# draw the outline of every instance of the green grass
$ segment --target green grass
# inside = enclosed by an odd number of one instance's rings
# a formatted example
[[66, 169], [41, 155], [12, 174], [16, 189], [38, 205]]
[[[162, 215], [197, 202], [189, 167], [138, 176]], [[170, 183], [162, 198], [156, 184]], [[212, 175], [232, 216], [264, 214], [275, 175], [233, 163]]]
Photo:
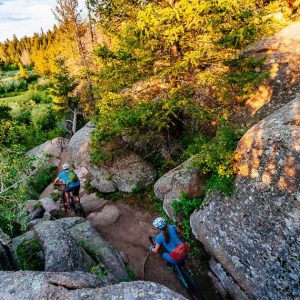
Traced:
[[0, 71], [0, 82], [2, 79], [13, 78], [19, 73], [19, 70], [14, 70], [10, 71]]
[[[22, 92], [18, 92], [18, 95], [14, 96], [10, 96], [8, 93], [8, 97], [2, 98], [1, 95], [4, 95], [0, 93], [0, 105], [3, 105], [11, 107], [14, 111], [19, 109], [23, 103], [23, 100], [27, 105], [31, 100], [30, 99], [32, 95], [32, 91], [28, 90], [29, 91]], [[48, 103], [51, 102], [51, 99], [49, 98], [47, 90], [43, 90], [45, 91], [39, 91], [39, 93], [41, 97], [43, 100], [42, 100], [40, 105], [43, 105]]]
[[3, 98], [0, 99], [0, 105], [5, 105], [10, 107], [14, 110], [20, 108], [20, 104], [22, 101], [27, 99], [27, 98], [30, 93], [30, 91], [25, 91], [27, 92], [20, 92], [20, 94], [16, 96], [9, 97]]
[[21, 270], [25, 270], [42, 271], [44, 270], [44, 262], [41, 258], [39, 254], [42, 250], [42, 248], [39, 243], [35, 240], [24, 240], [19, 246], [18, 244], [17, 250], [16, 250]]

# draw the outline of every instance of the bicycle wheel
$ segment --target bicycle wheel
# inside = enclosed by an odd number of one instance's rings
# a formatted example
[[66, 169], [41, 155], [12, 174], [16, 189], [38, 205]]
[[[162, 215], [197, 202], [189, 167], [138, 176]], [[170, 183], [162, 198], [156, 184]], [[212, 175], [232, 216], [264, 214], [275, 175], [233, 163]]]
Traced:
[[[182, 267], [180, 268], [178, 268], [185, 282], [182, 282], [184, 286], [186, 287], [188, 292], [193, 300], [202, 300], [204, 299], [201, 294], [201, 293], [196, 284], [190, 272], [186, 269]], [[179, 278], [182, 281], [182, 279], [180, 275]]]
[[86, 218], [86, 216], [83, 208], [81, 203], [79, 202], [75, 202], [74, 205], [74, 211], [76, 215], [81, 217]]

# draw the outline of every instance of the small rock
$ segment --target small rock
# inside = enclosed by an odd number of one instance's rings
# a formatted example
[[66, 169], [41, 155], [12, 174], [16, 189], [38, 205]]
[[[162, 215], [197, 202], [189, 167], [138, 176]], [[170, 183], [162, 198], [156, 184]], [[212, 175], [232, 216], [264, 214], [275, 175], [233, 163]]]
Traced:
[[95, 194], [85, 195], [85, 196], [81, 198], [81, 203], [86, 214], [90, 214], [92, 212], [96, 210], [100, 210], [106, 205], [110, 202], [106, 200], [101, 198], [98, 198], [96, 194], [94, 193]]
[[29, 222], [34, 220], [43, 218], [45, 211], [46, 210], [42, 207], [38, 207], [32, 211], [28, 216], [28, 220]]
[[121, 215], [121, 211], [116, 206], [112, 205], [106, 205], [101, 212], [96, 213], [92, 213], [88, 218], [95, 227], [99, 227], [111, 225], [117, 222], [119, 218]]
[[42, 205], [44, 208], [46, 213], [52, 213], [50, 212], [55, 211], [59, 210], [59, 206], [58, 205], [51, 197], [46, 197], [48, 198], [44, 198], [39, 200]]
[[23, 204], [23, 206], [25, 211], [29, 213], [30, 213], [35, 209], [40, 206], [40, 205], [39, 201], [35, 200], [29, 200], [27, 201]]

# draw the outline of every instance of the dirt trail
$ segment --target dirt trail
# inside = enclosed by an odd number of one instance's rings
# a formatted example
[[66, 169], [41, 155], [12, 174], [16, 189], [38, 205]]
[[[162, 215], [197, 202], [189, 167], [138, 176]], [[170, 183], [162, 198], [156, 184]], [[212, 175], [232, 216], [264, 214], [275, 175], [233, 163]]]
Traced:
[[[152, 221], [154, 216], [148, 212], [144, 211], [139, 208], [130, 206], [120, 200], [112, 204], [114, 204], [121, 210], [122, 214], [117, 223], [109, 226], [101, 227], [97, 228], [105, 240], [111, 243], [116, 248], [124, 252], [127, 256], [129, 260], [129, 268], [133, 270], [136, 276], [136, 279], [143, 279], [143, 263], [148, 252], [149, 243], [148, 236], [149, 235], [155, 236], [157, 234], [152, 227]], [[181, 285], [175, 273], [167, 270], [165, 267], [165, 263], [159, 254], [150, 254], [145, 267], [145, 280], [159, 283], [166, 286], [175, 291], [189, 298], [185, 290]], [[202, 272], [200, 271], [199, 285], [205, 297], [205, 299], [216, 300], [220, 299], [212, 287], [206, 272], [203, 269]], [[195, 262], [188, 260], [187, 267], [192, 269], [193, 273], [199, 274], [195, 267], [196, 264], [198, 269], [204, 266], [203, 262], [199, 261]]]
[[[108, 226], [99, 227], [96, 229], [100, 232], [101, 236], [117, 249], [125, 253], [128, 258], [128, 266], [135, 274], [137, 280], [143, 280], [157, 282], [189, 298], [188, 294], [181, 284], [175, 273], [165, 268], [165, 263], [159, 254], [150, 254], [145, 266], [145, 276], [143, 279], [143, 264], [148, 252], [148, 248], [150, 244], [148, 238], [149, 235], [155, 236], [157, 234], [152, 226], [152, 222], [155, 216], [152, 214], [138, 207], [126, 205], [121, 199], [116, 202], [111, 202], [111, 204], [117, 206], [121, 211], [121, 216], [115, 224]], [[203, 300], [219, 300], [221, 299], [213, 287], [207, 273], [208, 273], [207, 264], [201, 260], [194, 261], [188, 258], [186, 266], [192, 271], [195, 276], [197, 284], [200, 288], [205, 299]], [[68, 154], [67, 149], [64, 149], [61, 156], [61, 162], [57, 170], [61, 171], [63, 163], [68, 161]], [[82, 197], [85, 193], [84, 191], [81, 195]]]

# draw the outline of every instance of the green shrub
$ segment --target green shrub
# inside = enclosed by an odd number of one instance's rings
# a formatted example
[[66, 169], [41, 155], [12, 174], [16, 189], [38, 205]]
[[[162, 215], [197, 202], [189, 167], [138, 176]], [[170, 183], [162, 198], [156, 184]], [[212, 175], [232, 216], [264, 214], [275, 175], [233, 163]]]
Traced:
[[230, 194], [233, 190], [233, 181], [235, 174], [234, 155], [237, 144], [241, 136], [242, 132], [229, 125], [229, 124], [226, 120], [222, 119], [219, 123], [216, 133], [216, 136], [212, 139], [200, 135], [194, 138], [194, 140], [183, 153], [184, 159], [194, 156], [194, 167], [199, 167], [203, 174], [205, 174], [208, 178], [206, 186], [206, 191], [211, 190], [219, 190], [226, 194]]
[[[212, 110], [202, 108], [194, 104], [190, 97], [191, 95], [186, 95], [184, 91], [180, 90], [176, 92], [170, 92], [170, 96], [165, 99], [157, 99], [150, 101], [136, 100], [120, 94], [108, 93], [104, 95], [101, 101], [98, 105], [99, 114], [95, 120], [97, 128], [93, 133], [92, 140], [92, 144], [95, 151], [91, 154], [94, 162], [100, 164], [105, 160], [112, 159], [126, 148], [126, 146], [131, 146], [135, 143], [142, 144], [147, 153], [153, 153], [152, 157], [156, 154], [160, 152], [160, 146], [168, 143], [170, 139], [174, 139], [174, 136], [179, 136], [184, 132], [184, 128], [190, 130], [193, 121], [195, 129], [200, 124], [210, 119], [213, 115]], [[126, 137], [126, 142], [123, 138]]]
[[47, 104], [52, 103], [52, 101], [50, 97], [49, 96], [48, 97], [46, 92], [38, 90], [31, 90], [27, 95], [27, 97], [28, 101], [32, 101], [36, 104]]
[[228, 67], [229, 69], [225, 78], [224, 87], [225, 85], [225, 91], [223, 97], [225, 100], [228, 99], [232, 102], [233, 98], [234, 100], [240, 102], [245, 101], [255, 90], [262, 82], [265, 79], [269, 77], [269, 72], [264, 70], [264, 64], [266, 60], [266, 57], [259, 58], [251, 57], [247, 57], [241, 56], [236, 59], [228, 60], [224, 62], [224, 65]]
[[39, 243], [35, 240], [23, 240], [18, 246], [16, 251], [19, 264], [21, 270], [43, 271], [44, 269], [44, 262], [42, 258], [41, 257], [42, 248]]
[[2, 105], [0, 105], [0, 121], [7, 120], [11, 120], [11, 113], [12, 109], [8, 106]]
[[48, 131], [54, 129], [56, 125], [56, 120], [53, 109], [51, 107], [47, 106], [36, 106], [32, 111], [32, 123], [36, 128], [40, 128], [41, 131]]
[[125, 281], [134, 281], [136, 280], [136, 276], [135, 272], [131, 269], [132, 268], [126, 267], [126, 272], [128, 276], [128, 279]]
[[104, 264], [100, 263], [99, 264], [93, 267], [92, 266], [91, 273], [97, 276], [100, 280], [104, 278], [108, 274], [106, 268], [106, 266]]
[[52, 181], [55, 176], [56, 172], [56, 167], [54, 166], [45, 166], [38, 170], [38, 171], [34, 176], [30, 178], [27, 184], [27, 198], [30, 199], [34, 199], [39, 197], [40, 195], [44, 190]]
[[31, 123], [31, 113], [32, 109], [30, 108], [21, 108], [15, 111], [14, 110], [13, 116], [14, 120], [19, 124], [23, 124], [30, 125]]
[[51, 87], [51, 80], [48, 78], [40, 78], [36, 81], [38, 82], [32, 83], [30, 84], [29, 87], [30, 90], [36, 90], [41, 91], [46, 90]]
[[200, 208], [203, 202], [203, 198], [196, 198], [192, 199], [188, 198], [186, 194], [185, 193], [181, 193], [179, 199], [172, 202], [172, 207], [174, 210], [176, 216], [178, 217], [179, 221], [179, 225], [183, 232], [183, 235], [185, 239], [191, 243], [193, 243], [194, 239], [195, 239], [192, 233], [190, 226], [190, 217], [191, 215], [195, 210]]
[[6, 93], [16, 91], [26, 91], [28, 86], [28, 84], [26, 80], [21, 78], [17, 79], [11, 79], [3, 81], [0, 81], [0, 94], [2, 93]]

